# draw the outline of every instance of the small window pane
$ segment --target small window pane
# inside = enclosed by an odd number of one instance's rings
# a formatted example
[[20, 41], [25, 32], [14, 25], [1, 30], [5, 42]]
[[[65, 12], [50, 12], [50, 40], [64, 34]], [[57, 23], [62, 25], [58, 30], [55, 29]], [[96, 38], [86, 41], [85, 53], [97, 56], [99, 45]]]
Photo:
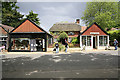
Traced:
[[85, 45], [86, 47], [86, 36], [82, 36], [82, 45]]
[[103, 46], [103, 36], [99, 36], [99, 46]]
[[107, 36], [104, 36], [104, 46], [107, 46]]
[[87, 36], [87, 46], [91, 46], [91, 36]]

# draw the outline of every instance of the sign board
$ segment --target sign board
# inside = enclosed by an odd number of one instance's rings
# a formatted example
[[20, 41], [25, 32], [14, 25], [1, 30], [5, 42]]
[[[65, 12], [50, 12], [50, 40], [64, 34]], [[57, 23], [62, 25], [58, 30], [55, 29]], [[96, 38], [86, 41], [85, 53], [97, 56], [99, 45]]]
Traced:
[[90, 34], [99, 34], [99, 32], [90, 32]]

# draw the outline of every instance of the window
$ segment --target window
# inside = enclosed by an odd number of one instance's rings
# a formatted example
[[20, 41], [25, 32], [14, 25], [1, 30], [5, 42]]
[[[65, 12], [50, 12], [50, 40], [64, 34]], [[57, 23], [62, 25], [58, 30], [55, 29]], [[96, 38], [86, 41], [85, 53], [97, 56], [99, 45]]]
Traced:
[[26, 38], [12, 38], [11, 41], [12, 45], [11, 49], [12, 47], [12, 50], [30, 50], [30, 39]]
[[91, 46], [91, 36], [87, 36], [87, 46]]
[[68, 32], [68, 35], [74, 35], [74, 32]]
[[82, 45], [85, 45], [86, 47], [86, 36], [82, 36]]
[[[91, 36], [82, 36], [82, 45], [89, 46], [91, 46]], [[86, 40], [87, 40], [87, 41], [86, 42]]]
[[99, 46], [103, 46], [103, 36], [99, 36]]
[[99, 36], [99, 46], [106, 46], [107, 44], [107, 36]]
[[107, 46], [107, 36], [104, 36], [104, 46]]
[[3, 41], [7, 39], [5, 37], [1, 39], [3, 40]]

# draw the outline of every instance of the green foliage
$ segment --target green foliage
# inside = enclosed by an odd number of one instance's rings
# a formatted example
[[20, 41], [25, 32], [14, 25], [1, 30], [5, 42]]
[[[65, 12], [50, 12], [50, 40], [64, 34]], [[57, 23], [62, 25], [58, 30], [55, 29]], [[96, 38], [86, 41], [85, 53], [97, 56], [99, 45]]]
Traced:
[[51, 35], [53, 35], [53, 32], [50, 32]]
[[118, 3], [116, 2], [88, 2], [86, 8], [85, 12], [84, 10], [84, 15], [81, 19], [88, 25], [90, 25], [94, 22], [98, 23], [98, 25], [100, 25], [103, 29], [108, 28], [112, 28], [114, 25], [115, 27], [118, 22]]
[[65, 46], [63, 44], [59, 43], [59, 50], [61, 51], [65, 49]]
[[117, 39], [119, 43], [118, 45], [120, 46], [120, 30], [116, 30], [112, 31], [108, 31], [108, 32], [110, 35], [110, 45], [113, 46], [114, 39]]
[[67, 45], [70, 47], [74, 47], [74, 44], [72, 43]]
[[40, 22], [38, 21], [40, 21], [38, 17], [38, 14], [34, 13], [33, 13], [32, 9], [27, 16], [26, 14], [26, 17], [34, 22], [39, 25], [40, 25]]
[[72, 43], [75, 44], [79, 42], [77, 37], [73, 38], [72, 39]]
[[118, 20], [116, 21], [118, 21], [116, 26], [114, 26], [120, 28], [120, 0], [118, 3]]
[[63, 39], [68, 38], [68, 36], [66, 32], [62, 32], [62, 34], [61, 32], [58, 38], [58, 41], [65, 40]]
[[22, 20], [24, 15], [21, 14], [16, 10], [20, 8], [17, 6], [16, 7], [16, 2], [2, 2], [2, 24], [8, 25], [14, 27], [16, 27], [16, 25], [20, 24], [21, 20]]
[[120, 30], [114, 30], [106, 32], [110, 34], [117, 33], [117, 35], [120, 31]]

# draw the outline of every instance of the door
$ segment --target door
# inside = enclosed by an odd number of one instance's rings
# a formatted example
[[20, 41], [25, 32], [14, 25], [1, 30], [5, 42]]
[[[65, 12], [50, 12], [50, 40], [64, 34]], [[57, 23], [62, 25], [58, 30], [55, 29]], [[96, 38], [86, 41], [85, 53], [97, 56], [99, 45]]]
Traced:
[[96, 46], [96, 40], [94, 36], [93, 38], [93, 48], [96, 48], [95, 44]]

